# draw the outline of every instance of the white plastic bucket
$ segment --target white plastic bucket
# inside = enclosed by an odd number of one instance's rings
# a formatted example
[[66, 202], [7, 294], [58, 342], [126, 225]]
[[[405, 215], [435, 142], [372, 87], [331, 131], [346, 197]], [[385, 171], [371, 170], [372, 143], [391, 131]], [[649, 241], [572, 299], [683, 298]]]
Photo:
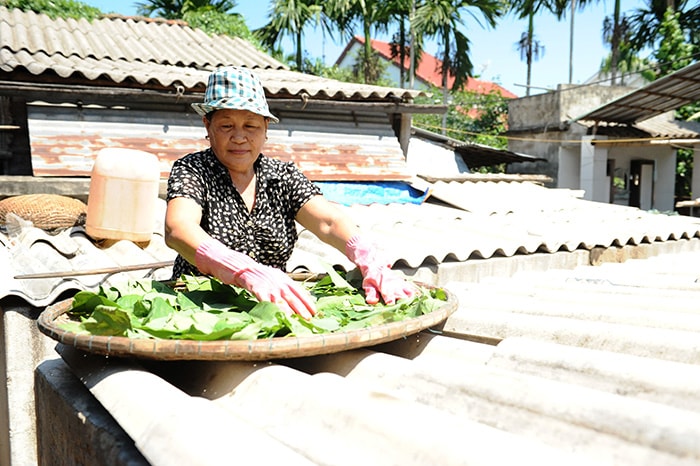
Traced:
[[159, 189], [160, 171], [158, 159], [154, 154], [138, 150], [118, 148], [105, 148], [98, 153], [92, 171], [87, 206], [86, 233], [96, 239], [130, 240], [136, 242], [145, 242], [150, 241], [156, 222], [156, 209]]

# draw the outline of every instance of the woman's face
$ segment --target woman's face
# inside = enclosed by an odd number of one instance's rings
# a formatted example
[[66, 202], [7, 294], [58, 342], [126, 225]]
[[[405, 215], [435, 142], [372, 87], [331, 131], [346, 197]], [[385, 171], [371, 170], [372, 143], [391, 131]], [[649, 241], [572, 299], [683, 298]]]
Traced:
[[213, 113], [209, 121], [205, 116], [203, 120], [209, 137], [211, 147], [219, 161], [230, 170], [243, 173], [252, 170], [253, 165], [261, 151], [267, 137], [268, 121], [264, 117], [246, 110], [237, 110], [223, 109]]

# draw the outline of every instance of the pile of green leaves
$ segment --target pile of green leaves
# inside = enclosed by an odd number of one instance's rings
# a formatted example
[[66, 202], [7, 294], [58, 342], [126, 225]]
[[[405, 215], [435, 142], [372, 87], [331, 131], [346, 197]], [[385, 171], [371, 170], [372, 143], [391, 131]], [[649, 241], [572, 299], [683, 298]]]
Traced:
[[100, 336], [122, 336], [132, 338], [152, 338], [198, 340], [247, 340], [289, 336], [303, 336], [359, 329], [408, 319], [429, 313], [441, 306], [447, 298], [443, 289], [422, 289], [416, 298], [402, 300], [392, 305], [368, 305], [359, 290], [337, 272], [332, 271], [319, 281], [305, 284], [316, 301], [317, 315], [308, 320], [296, 315], [288, 316], [274, 303], [260, 302], [246, 290], [222, 283], [216, 279], [203, 277], [182, 277], [182, 286], [175, 287], [153, 280], [143, 280], [125, 283], [119, 286], [101, 287], [99, 292], [83, 291], [77, 293], [67, 314], [70, 319], [59, 324], [62, 329], [76, 333], [87, 333]]

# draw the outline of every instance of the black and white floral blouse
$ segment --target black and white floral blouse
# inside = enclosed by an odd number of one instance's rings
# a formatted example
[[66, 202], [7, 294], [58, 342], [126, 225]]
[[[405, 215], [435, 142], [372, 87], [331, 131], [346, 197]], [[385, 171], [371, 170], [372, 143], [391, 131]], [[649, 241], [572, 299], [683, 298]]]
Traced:
[[[203, 208], [201, 227], [212, 236], [231, 248], [246, 254], [261, 263], [284, 270], [297, 240], [295, 217], [300, 208], [315, 195], [321, 194], [321, 190], [300, 172], [293, 163], [276, 160], [260, 154], [254, 165], [256, 177], [256, 197], [253, 210], [249, 213], [244, 201], [232, 183], [228, 171], [209, 148], [185, 156], [174, 163], [168, 181], [167, 200], [179, 197], [191, 198]], [[183, 275], [201, 275], [196, 267], [177, 255], [173, 271], [173, 280]]]

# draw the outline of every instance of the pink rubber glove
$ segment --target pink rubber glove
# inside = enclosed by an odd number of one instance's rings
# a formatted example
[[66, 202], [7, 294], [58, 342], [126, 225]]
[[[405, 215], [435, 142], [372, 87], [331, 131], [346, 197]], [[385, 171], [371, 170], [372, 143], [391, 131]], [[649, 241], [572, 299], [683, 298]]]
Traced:
[[369, 240], [359, 235], [354, 235], [346, 244], [346, 256], [357, 265], [363, 275], [363, 288], [365, 292], [367, 304], [378, 304], [380, 294], [386, 304], [393, 304], [399, 299], [413, 297], [417, 292], [417, 288], [391, 270], [388, 261], [380, 257], [377, 247]]
[[260, 301], [267, 301], [277, 304], [288, 316], [293, 312], [307, 319], [315, 314], [315, 307], [310, 294], [299, 286], [286, 274], [279, 269], [261, 264], [244, 254], [229, 248], [217, 240], [210, 238], [200, 244], [195, 253], [195, 264], [201, 272], [215, 277], [227, 284], [231, 284], [247, 290], [254, 294]]

